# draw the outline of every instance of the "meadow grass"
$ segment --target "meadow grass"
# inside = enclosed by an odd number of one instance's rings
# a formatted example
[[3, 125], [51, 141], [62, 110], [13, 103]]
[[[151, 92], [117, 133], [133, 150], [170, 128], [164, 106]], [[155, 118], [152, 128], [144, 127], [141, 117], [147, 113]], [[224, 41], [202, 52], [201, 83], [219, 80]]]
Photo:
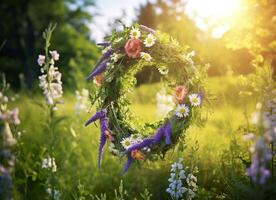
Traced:
[[[184, 150], [180, 156], [175, 149], [168, 152], [164, 160], [159, 160], [153, 163], [147, 162], [132, 166], [126, 176], [122, 177], [120, 174], [124, 161], [112, 156], [105, 149], [101, 172], [97, 168], [97, 157], [99, 134], [99, 129], [96, 125], [82, 126], [92, 113], [75, 114], [74, 109], [75, 100], [73, 94], [67, 93], [64, 97], [65, 103], [59, 106], [58, 115], [66, 117], [58, 126], [56, 139], [57, 147], [55, 151], [58, 170], [57, 174], [64, 199], [70, 199], [74, 193], [78, 193], [77, 187], [81, 182], [88, 194], [95, 194], [106, 193], [111, 200], [114, 189], [118, 187], [122, 178], [130, 196], [135, 196], [146, 188], [153, 194], [153, 199], [162, 199], [169, 198], [165, 191], [171, 163], [179, 156], [184, 158], [184, 163], [188, 166], [198, 166], [199, 170], [198, 180], [203, 192], [206, 197], [214, 198], [219, 194], [223, 195], [227, 191], [228, 179], [244, 176], [244, 167], [238, 157], [241, 152], [246, 155], [248, 146], [242, 139], [242, 134], [239, 130], [240, 126], [246, 124], [245, 109], [248, 114], [254, 109], [254, 100], [245, 99], [238, 95], [241, 88], [238, 83], [239, 79], [235, 77], [214, 77], [207, 80], [208, 88], [217, 97], [212, 106], [212, 113], [204, 127], [192, 127], [186, 132]], [[45, 118], [43, 111], [35, 102], [43, 102], [42, 96], [21, 94], [20, 102], [15, 102], [20, 109], [21, 124], [18, 130], [25, 130], [21, 136], [19, 148], [20, 153], [16, 171], [18, 190], [18, 199], [22, 198], [19, 193], [24, 194], [28, 197], [35, 196], [42, 196], [41, 188], [43, 173], [41, 169], [41, 161], [46, 150], [43, 146], [47, 141], [48, 136], [43, 129]], [[153, 85], [143, 85], [135, 89], [130, 98], [132, 103], [131, 108], [135, 114], [140, 118], [143, 123], [159, 119], [156, 116], [155, 95], [159, 88], [158, 84]]]

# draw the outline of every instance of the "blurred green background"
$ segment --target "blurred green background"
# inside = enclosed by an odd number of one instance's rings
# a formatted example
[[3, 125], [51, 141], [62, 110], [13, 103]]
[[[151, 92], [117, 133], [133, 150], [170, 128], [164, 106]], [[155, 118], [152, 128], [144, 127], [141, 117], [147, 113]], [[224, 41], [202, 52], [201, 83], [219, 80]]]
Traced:
[[[97, 168], [97, 154], [99, 135], [98, 127], [92, 125], [84, 129], [83, 124], [92, 114], [83, 113], [77, 116], [74, 110], [76, 89], [91, 88], [92, 83], [84, 80], [101, 54], [96, 44], [90, 25], [98, 14], [97, 5], [100, 1], [86, 0], [1, 0], [0, 7], [0, 71], [5, 74], [14, 91], [19, 94], [20, 99], [12, 103], [20, 108], [21, 125], [17, 129], [23, 133], [18, 137], [17, 160], [15, 175], [15, 199], [45, 199], [46, 193], [44, 185], [45, 179], [41, 165], [45, 150], [43, 146], [48, 142], [43, 126], [46, 120], [42, 110], [36, 103], [44, 100], [38, 85], [39, 68], [36, 61], [37, 55], [43, 52], [42, 33], [51, 21], [58, 24], [53, 36], [52, 47], [61, 54], [58, 66], [63, 75], [64, 95], [64, 104], [60, 105], [57, 115], [66, 117], [56, 131], [55, 139], [57, 148], [55, 154], [58, 170], [57, 177], [63, 199], [79, 199], [80, 193], [85, 197], [106, 193], [109, 199], [114, 199], [114, 190], [118, 187], [122, 179], [130, 200], [135, 198], [147, 188], [153, 195], [153, 199], [170, 199], [165, 191], [168, 184], [170, 166], [177, 157], [184, 157], [184, 165], [199, 167], [198, 179], [200, 188], [196, 199], [247, 199], [245, 184], [250, 184], [245, 172], [246, 161], [249, 161], [248, 144], [242, 140], [243, 128], [258, 102], [257, 95], [241, 96], [240, 92], [249, 89], [242, 84], [240, 76], [255, 73], [251, 63], [258, 55], [272, 62], [271, 66], [275, 70], [276, 32], [276, 0], [240, 0], [242, 7], [230, 16], [209, 22], [205, 31], [198, 26], [197, 18], [189, 16], [185, 10], [188, 2], [179, 0], [168, 0], [144, 1], [137, 8], [133, 21], [166, 32], [178, 40], [180, 44], [189, 46], [196, 51], [195, 63], [204, 64], [209, 63], [208, 89], [216, 98], [209, 108], [212, 112], [205, 127], [191, 127], [186, 133], [183, 154], [179, 155], [173, 150], [168, 153], [164, 159], [151, 163], [146, 162], [133, 166], [124, 178], [120, 174], [124, 161], [105, 152], [101, 172]], [[153, 69], [146, 69], [137, 74], [138, 84], [130, 98], [133, 112], [144, 122], [157, 120], [155, 96], [159, 88], [159, 76]], [[213, 31], [226, 23], [230, 28], [214, 38]], [[113, 28], [118, 28], [118, 24], [114, 18], [109, 23], [107, 35]], [[124, 21], [124, 11], [121, 20]], [[206, 10], [213, 8], [206, 6]]]

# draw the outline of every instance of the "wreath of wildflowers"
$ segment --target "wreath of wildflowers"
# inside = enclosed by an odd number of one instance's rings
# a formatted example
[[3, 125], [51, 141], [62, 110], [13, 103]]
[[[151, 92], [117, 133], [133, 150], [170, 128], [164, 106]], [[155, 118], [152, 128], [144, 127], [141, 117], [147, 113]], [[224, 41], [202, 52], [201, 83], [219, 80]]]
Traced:
[[[124, 174], [129, 168], [133, 161], [148, 160], [156, 160], [157, 157], [164, 156], [167, 151], [176, 145], [187, 128], [194, 122], [202, 123], [200, 111], [205, 99], [203, 81], [206, 74], [207, 67], [195, 65], [193, 60], [194, 52], [190, 50], [188, 46], [180, 46], [177, 41], [165, 34], [139, 24], [136, 24], [131, 27], [126, 27], [121, 31], [114, 31], [111, 36], [106, 38], [106, 42], [97, 44], [103, 48], [103, 54], [88, 77], [89, 81], [93, 79], [97, 89], [90, 94], [91, 98], [92, 104], [96, 104], [97, 112], [86, 122], [86, 126], [99, 119], [101, 131], [98, 154], [98, 167], [100, 168], [104, 145], [109, 142], [109, 151], [113, 154], [120, 157], [128, 157], [122, 172]], [[174, 99], [174, 107], [162, 120], [152, 123], [141, 124], [137, 118], [132, 113], [129, 108], [130, 103], [126, 95], [131, 92], [135, 86], [136, 82], [135, 74], [142, 70], [145, 66], [156, 67], [160, 73], [163, 85], [167, 92], [173, 95]]]

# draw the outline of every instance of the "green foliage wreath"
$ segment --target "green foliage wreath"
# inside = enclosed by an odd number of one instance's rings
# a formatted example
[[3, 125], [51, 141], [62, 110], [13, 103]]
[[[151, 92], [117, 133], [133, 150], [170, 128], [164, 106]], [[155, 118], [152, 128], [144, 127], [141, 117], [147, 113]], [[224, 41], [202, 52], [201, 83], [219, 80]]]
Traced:
[[[165, 34], [151, 29], [142, 25], [136, 24], [131, 27], [126, 27], [121, 31], [114, 31], [111, 36], [107, 38], [107, 42], [97, 44], [103, 47], [103, 55], [87, 79], [94, 79], [94, 82], [98, 87], [97, 91], [91, 94], [92, 104], [97, 104], [97, 112], [85, 123], [87, 125], [99, 119], [101, 128], [98, 163], [99, 169], [105, 143], [109, 141], [109, 149], [113, 154], [122, 157], [127, 155], [127, 161], [123, 170], [123, 174], [127, 171], [133, 161], [148, 159], [153, 160], [160, 156], [164, 156], [167, 151], [176, 145], [185, 131], [193, 122], [202, 123], [202, 119], [200, 112], [206, 98], [203, 81], [206, 76], [207, 66], [202, 66], [196, 65], [192, 59], [194, 52], [190, 50], [188, 46], [180, 46], [177, 41]], [[135, 74], [147, 66], [156, 67], [162, 76], [162, 82], [167, 91], [173, 94], [175, 105], [165, 118], [155, 123], [148, 123], [141, 125], [137, 119], [131, 112], [129, 108], [130, 103], [127, 98], [127, 94], [132, 91], [136, 83]]]

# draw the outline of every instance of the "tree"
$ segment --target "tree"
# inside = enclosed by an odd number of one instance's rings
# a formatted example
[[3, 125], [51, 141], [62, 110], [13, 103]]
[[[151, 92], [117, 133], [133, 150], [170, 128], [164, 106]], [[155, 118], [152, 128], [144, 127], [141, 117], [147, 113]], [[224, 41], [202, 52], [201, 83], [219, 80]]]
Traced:
[[[2, 0], [0, 7], [0, 18], [1, 16], [0, 27], [1, 31], [0, 36], [0, 43], [6, 41], [0, 53], [1, 70], [7, 75], [7, 79], [11, 82], [13, 86], [19, 87], [19, 74], [23, 73], [27, 87], [31, 89], [39, 71], [36, 61], [38, 54], [43, 52], [42, 41], [42, 36], [41, 34], [50, 22], [57, 23], [58, 27], [53, 36], [53, 45], [60, 53], [62, 58], [60, 64], [62, 72], [64, 72], [66, 76], [69, 75], [69, 79], [65, 79], [65, 83], [76, 84], [72, 71], [81, 69], [85, 72], [89, 71], [91, 66], [97, 57], [98, 51], [94, 44], [90, 39], [90, 33], [87, 23], [92, 21], [92, 15], [88, 12], [87, 8], [94, 5], [94, 0], [57, 0], [53, 1], [49, 0]], [[73, 63], [77, 63], [77, 68]]]

